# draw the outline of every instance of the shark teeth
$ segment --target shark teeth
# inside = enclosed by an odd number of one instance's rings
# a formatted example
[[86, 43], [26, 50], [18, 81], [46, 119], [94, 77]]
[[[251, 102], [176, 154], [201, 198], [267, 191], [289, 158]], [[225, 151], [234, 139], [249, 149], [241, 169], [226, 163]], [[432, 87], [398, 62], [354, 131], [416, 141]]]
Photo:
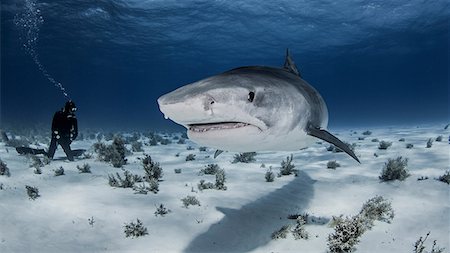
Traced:
[[213, 123], [197, 124], [193, 124], [189, 126], [189, 130], [193, 131], [194, 132], [203, 132], [216, 130], [233, 129], [244, 127], [249, 125], [251, 124], [239, 122], [219, 122], [217, 123]]

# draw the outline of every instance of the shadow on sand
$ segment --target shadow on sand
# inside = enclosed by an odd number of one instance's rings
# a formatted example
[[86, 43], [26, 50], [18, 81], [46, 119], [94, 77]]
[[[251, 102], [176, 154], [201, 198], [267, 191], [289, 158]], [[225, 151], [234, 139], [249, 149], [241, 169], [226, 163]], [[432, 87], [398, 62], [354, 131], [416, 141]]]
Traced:
[[184, 251], [185, 253], [196, 252], [247, 252], [265, 245], [271, 241], [271, 233], [290, 222], [285, 218], [290, 214], [302, 213], [308, 205], [314, 194], [313, 186], [314, 182], [305, 172], [299, 172], [298, 177], [283, 187], [244, 206], [240, 210], [217, 207], [225, 216], [217, 223], [210, 226], [209, 230], [195, 238]]

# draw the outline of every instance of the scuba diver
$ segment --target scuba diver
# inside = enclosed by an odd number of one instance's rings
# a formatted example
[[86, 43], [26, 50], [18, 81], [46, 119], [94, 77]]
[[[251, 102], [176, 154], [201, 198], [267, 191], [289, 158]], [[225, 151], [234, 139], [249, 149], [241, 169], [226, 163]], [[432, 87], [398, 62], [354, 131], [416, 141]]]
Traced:
[[78, 129], [77, 120], [74, 113], [77, 109], [73, 101], [70, 100], [65, 103], [65, 107], [55, 113], [52, 122], [52, 129], [51, 127], [52, 135], [51, 141], [47, 155], [52, 160], [56, 150], [58, 143], [62, 147], [67, 157], [70, 161], [74, 161], [74, 152], [71, 150], [70, 145], [73, 140], [75, 140], [78, 135]]

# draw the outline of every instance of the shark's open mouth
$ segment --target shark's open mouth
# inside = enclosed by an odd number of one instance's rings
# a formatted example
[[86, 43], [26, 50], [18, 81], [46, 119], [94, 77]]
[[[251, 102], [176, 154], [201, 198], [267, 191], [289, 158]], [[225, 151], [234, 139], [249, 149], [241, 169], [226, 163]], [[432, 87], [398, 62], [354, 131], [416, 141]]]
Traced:
[[192, 124], [188, 125], [190, 131], [197, 132], [203, 132], [217, 130], [233, 129], [240, 128], [248, 126], [254, 126], [248, 123], [238, 122], [216, 122], [214, 123], [210, 123]]

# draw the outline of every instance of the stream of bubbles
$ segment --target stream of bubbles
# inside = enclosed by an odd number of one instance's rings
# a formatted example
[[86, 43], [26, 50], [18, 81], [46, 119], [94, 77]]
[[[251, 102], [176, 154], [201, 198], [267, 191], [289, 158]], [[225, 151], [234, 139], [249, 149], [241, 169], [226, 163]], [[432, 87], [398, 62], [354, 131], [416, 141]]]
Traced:
[[20, 32], [20, 39], [26, 52], [30, 56], [37, 66], [40, 71], [45, 77], [49, 81], [62, 92], [66, 99], [71, 100], [66, 90], [63, 85], [54, 78], [46, 69], [39, 59], [39, 55], [37, 51], [37, 43], [38, 43], [40, 27], [44, 22], [41, 12], [37, 7], [36, 0], [25, 0], [25, 4], [23, 12], [16, 15], [14, 21]]

